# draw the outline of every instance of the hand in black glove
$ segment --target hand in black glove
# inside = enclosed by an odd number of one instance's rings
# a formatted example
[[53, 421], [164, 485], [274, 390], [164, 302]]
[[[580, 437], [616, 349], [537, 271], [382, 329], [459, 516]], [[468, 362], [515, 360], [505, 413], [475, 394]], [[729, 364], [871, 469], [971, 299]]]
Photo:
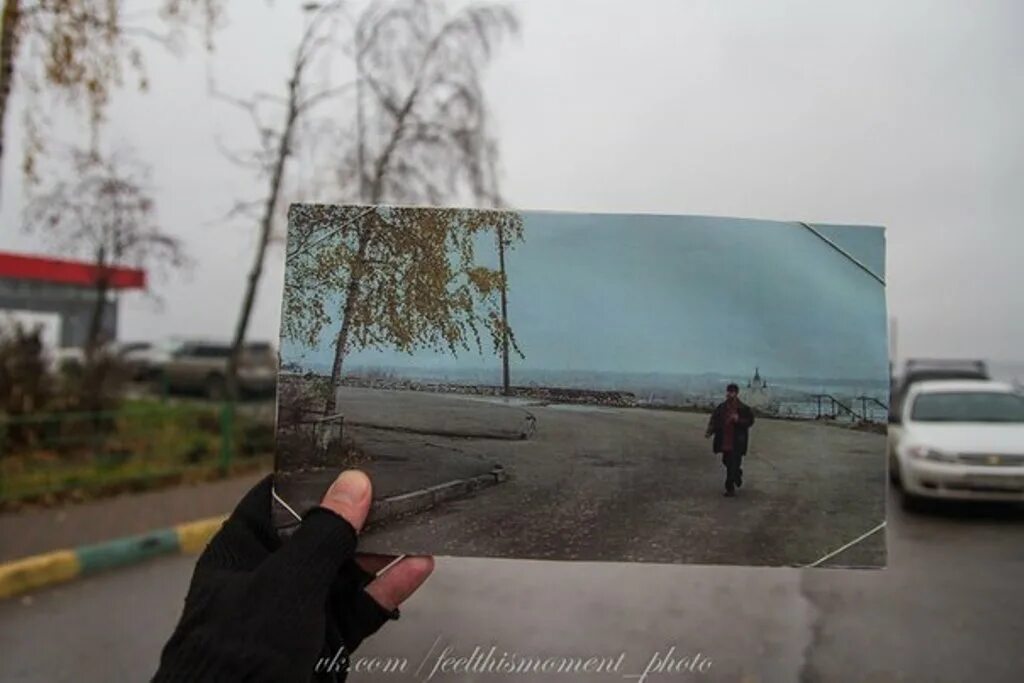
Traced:
[[364, 524], [372, 498], [370, 480], [361, 471], [342, 472], [318, 507], [310, 511], [292, 537], [283, 546], [270, 522], [272, 477], [268, 476], [247, 494], [198, 559], [180, 622], [164, 649], [155, 681], [277, 681], [344, 680], [348, 657], [364, 639], [378, 630], [388, 619], [398, 618], [398, 606], [426, 580], [433, 568], [432, 557], [406, 557], [379, 576], [375, 575], [395, 558], [378, 555], [356, 555], [357, 532]]

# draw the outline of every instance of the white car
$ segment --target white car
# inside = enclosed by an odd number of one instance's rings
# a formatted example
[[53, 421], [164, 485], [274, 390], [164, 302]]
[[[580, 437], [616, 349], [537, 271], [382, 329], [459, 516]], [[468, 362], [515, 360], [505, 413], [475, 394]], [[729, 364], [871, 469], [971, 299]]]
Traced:
[[47, 356], [49, 372], [58, 373], [64, 371], [73, 371], [81, 369], [85, 364], [85, 354], [84, 349], [76, 347], [63, 347], [53, 349]]
[[890, 477], [903, 491], [905, 505], [910, 507], [921, 498], [963, 499], [997, 501], [1024, 501], [1024, 396], [1012, 384], [983, 380], [923, 381], [910, 387], [901, 407], [901, 425], [890, 425]]

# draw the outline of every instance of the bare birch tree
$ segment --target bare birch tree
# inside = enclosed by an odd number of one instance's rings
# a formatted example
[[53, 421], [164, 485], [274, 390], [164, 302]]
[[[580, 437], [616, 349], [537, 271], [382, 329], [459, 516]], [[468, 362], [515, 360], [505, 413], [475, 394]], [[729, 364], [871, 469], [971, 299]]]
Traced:
[[[331, 39], [342, 5], [341, 1], [314, 7], [315, 14], [307, 25], [300, 39], [283, 96], [262, 92], [245, 99], [217, 95], [249, 115], [259, 137], [259, 148], [245, 155], [224, 150], [230, 159], [238, 164], [255, 170], [268, 185], [265, 198], [256, 202], [240, 202], [233, 212], [250, 216], [252, 208], [259, 212], [256, 252], [247, 277], [242, 303], [235, 326], [225, 380], [228, 397], [235, 401], [239, 397], [238, 368], [259, 284], [262, 277], [267, 251], [273, 237], [275, 224], [281, 212], [282, 197], [285, 193], [286, 167], [298, 143], [296, 137], [305, 119], [314, 108], [344, 92], [350, 86], [344, 85], [335, 87], [328, 84], [310, 89], [308, 73], [315, 60], [333, 44]], [[282, 120], [275, 125], [265, 121], [275, 110]]]
[[339, 181], [347, 198], [369, 203], [436, 203], [467, 198], [490, 206], [496, 193], [491, 160], [497, 149], [490, 134], [481, 74], [502, 39], [518, 34], [518, 21], [513, 11], [503, 5], [474, 4], [450, 16], [443, 2], [428, 0], [400, 0], [396, 2], [371, 4], [356, 21], [352, 48], [356, 70], [356, 104], [355, 143], [339, 164]]

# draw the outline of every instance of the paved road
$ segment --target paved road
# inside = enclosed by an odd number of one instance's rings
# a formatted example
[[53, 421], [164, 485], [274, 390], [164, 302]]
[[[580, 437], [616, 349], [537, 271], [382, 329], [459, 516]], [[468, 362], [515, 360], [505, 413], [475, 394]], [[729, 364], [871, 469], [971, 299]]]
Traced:
[[[478, 434], [490, 425], [504, 425], [502, 434], [531, 423], [529, 439], [468, 438], [400, 432], [410, 456], [441, 446], [501, 463], [510, 474], [510, 481], [472, 497], [371, 530], [365, 546], [381, 552], [598, 561], [636, 560], [649, 562], [794, 566], [812, 563], [873, 528], [885, 518], [885, 436], [813, 423], [760, 419], [753, 429], [751, 452], [745, 460], [745, 485], [736, 500], [722, 497], [724, 469], [703, 436], [707, 417], [699, 414], [637, 409], [578, 406], [518, 406], [428, 393], [342, 389], [338, 404], [362, 422], [424, 432], [435, 426]], [[878, 533], [828, 561], [839, 566], [876, 566], [885, 563], [884, 535]], [[359, 427], [349, 431], [358, 441]]]
[[[389, 657], [408, 661], [405, 674], [352, 675], [351, 681], [423, 681], [445, 645], [454, 648], [452, 654], [469, 655], [475, 645], [525, 656], [625, 656], [617, 673], [604, 676], [552, 676], [436, 675], [433, 681], [540, 680], [635, 681], [653, 655], [675, 645], [675, 656], [701, 654], [713, 662], [705, 675], [651, 675], [647, 681], [688, 680], [766, 682], [1017, 682], [1024, 669], [1024, 509], [943, 507], [928, 514], [906, 516], [890, 504], [890, 568], [880, 571], [768, 569], [762, 568], [574, 563], [440, 558], [435, 576], [406, 606], [403, 618], [363, 645], [356, 658]], [[143, 680], [154, 670], [160, 648], [178, 617], [194, 558], [167, 558], [0, 603], [0, 680], [11, 683]], [[427, 659], [419, 678], [413, 673]]]

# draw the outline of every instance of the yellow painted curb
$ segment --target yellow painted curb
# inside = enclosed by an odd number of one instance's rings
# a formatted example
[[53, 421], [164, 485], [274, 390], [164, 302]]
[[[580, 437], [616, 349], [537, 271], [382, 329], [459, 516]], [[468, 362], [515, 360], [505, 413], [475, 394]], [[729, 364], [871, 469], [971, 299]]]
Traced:
[[73, 579], [79, 574], [80, 568], [78, 557], [74, 551], [59, 551], [41, 555], [33, 556], [0, 565], [0, 599], [40, 587]]
[[202, 551], [216, 532], [220, 529], [227, 516], [226, 515], [174, 526], [175, 531], [178, 537], [180, 550], [184, 553], [198, 553]]

